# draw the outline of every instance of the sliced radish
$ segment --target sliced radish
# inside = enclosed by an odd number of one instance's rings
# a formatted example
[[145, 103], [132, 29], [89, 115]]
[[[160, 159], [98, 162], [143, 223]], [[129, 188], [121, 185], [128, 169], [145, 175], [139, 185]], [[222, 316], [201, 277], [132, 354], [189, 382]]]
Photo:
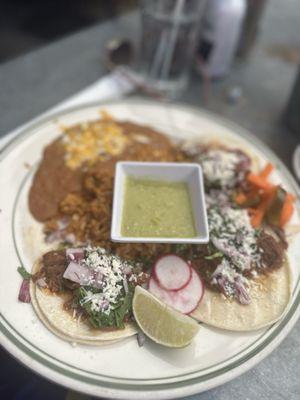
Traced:
[[148, 291], [161, 300], [165, 303], [173, 307], [174, 309], [173, 303], [175, 303], [175, 291], [168, 291], [162, 288], [152, 276], [149, 281]]
[[187, 262], [177, 255], [169, 254], [161, 257], [157, 260], [154, 266], [153, 271], [154, 276], [158, 283], [163, 289], [170, 290], [179, 290], [188, 284], [191, 278], [192, 274], [191, 267]]
[[192, 272], [192, 276], [190, 282], [184, 288], [177, 292], [181, 303], [183, 304], [186, 311], [181, 311], [187, 314], [195, 310], [202, 298], [204, 293], [204, 285], [201, 279], [196, 271], [191, 267]]
[[168, 305], [177, 310], [185, 314], [191, 313], [197, 306], [201, 300], [204, 292], [204, 286], [199, 276], [193, 268], [191, 268], [192, 274], [191, 280], [189, 282], [185, 287], [177, 291], [164, 289], [161, 287], [159, 285], [153, 277], [149, 279], [149, 290], [153, 295], [157, 297]]

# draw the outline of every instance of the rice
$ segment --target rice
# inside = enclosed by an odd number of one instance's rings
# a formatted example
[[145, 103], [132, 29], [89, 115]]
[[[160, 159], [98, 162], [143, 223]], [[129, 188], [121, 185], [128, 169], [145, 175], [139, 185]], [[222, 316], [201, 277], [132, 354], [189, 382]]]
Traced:
[[61, 219], [69, 219], [66, 234], [74, 234], [78, 243], [89, 243], [96, 246], [100, 246], [112, 251], [124, 259], [137, 261], [150, 262], [160, 254], [171, 251], [171, 246], [166, 244], [145, 244], [115, 243], [111, 242], [110, 237], [112, 206], [115, 165], [118, 160], [151, 161], [185, 161], [186, 157], [179, 147], [174, 145], [167, 137], [149, 128], [126, 123], [118, 123], [128, 139], [129, 146], [118, 156], [112, 156], [106, 160], [99, 160], [92, 164], [88, 163], [82, 166], [83, 171], [82, 188], [78, 193], [69, 193], [60, 204], [57, 216], [46, 223], [44, 230], [48, 233], [55, 230]]

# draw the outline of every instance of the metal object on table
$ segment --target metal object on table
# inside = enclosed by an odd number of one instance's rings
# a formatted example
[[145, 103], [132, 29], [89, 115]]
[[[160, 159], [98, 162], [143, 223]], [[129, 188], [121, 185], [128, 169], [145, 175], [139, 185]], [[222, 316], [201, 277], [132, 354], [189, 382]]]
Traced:
[[128, 66], [133, 63], [134, 53], [134, 47], [132, 43], [129, 39], [121, 38], [114, 38], [107, 42], [105, 50], [106, 50], [105, 59], [106, 64], [109, 69], [111, 69], [117, 66], [124, 65]]
[[285, 123], [289, 129], [295, 133], [300, 135], [300, 70], [300, 66], [299, 66], [297, 75], [291, 94], [287, 107], [285, 111], [284, 118]]
[[237, 56], [243, 58], [247, 57], [255, 43], [259, 29], [260, 23], [266, 6], [267, 0], [247, 0], [247, 10], [246, 15], [242, 29], [242, 33], [240, 39], [238, 47]]
[[292, 161], [293, 169], [296, 176], [299, 182], [300, 180], [300, 145], [298, 145], [295, 150], [293, 154]]
[[[299, 65], [297, 76], [291, 94], [287, 107], [284, 114], [284, 121], [287, 126], [294, 134], [298, 134], [300, 139], [300, 67]], [[300, 145], [298, 145], [295, 150], [293, 154], [292, 163], [295, 175], [300, 182]]]
[[145, 94], [155, 98], [160, 98], [160, 93], [153, 88], [150, 87], [142, 76], [137, 72], [133, 69], [135, 49], [133, 44], [130, 40], [123, 38], [114, 38], [109, 40], [105, 47], [105, 56], [104, 63], [106, 67], [109, 71], [117, 72], [117, 77], [123, 81], [126, 81], [138, 90], [139, 90]]

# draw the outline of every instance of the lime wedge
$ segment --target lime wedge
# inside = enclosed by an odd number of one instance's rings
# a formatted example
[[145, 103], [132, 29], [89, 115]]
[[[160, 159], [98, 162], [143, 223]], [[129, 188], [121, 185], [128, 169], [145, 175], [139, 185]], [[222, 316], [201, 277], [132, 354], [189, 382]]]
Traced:
[[198, 323], [188, 316], [181, 313], [171, 308], [152, 295], [151, 293], [139, 286], [136, 286], [133, 301], [133, 313], [136, 321], [142, 331], [150, 338], [157, 343], [170, 347], [183, 347], [189, 344], [198, 332], [199, 328]]

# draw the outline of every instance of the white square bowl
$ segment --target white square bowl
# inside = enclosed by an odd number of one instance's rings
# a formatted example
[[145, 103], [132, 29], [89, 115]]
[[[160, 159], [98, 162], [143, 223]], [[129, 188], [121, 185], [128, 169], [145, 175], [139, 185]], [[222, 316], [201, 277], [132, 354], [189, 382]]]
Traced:
[[[115, 242], [164, 243], [190, 243], [199, 244], [208, 243], [209, 239], [209, 234], [206, 209], [204, 192], [203, 177], [201, 166], [195, 163], [176, 163], [154, 162], [118, 162], [116, 165], [113, 204], [111, 231], [111, 240]], [[189, 238], [151, 237], [128, 237], [121, 234], [122, 217], [126, 178], [130, 176], [139, 179], [147, 179], [171, 182], [183, 182], [187, 184], [189, 191], [193, 212], [194, 222], [196, 230], [196, 236]]]

